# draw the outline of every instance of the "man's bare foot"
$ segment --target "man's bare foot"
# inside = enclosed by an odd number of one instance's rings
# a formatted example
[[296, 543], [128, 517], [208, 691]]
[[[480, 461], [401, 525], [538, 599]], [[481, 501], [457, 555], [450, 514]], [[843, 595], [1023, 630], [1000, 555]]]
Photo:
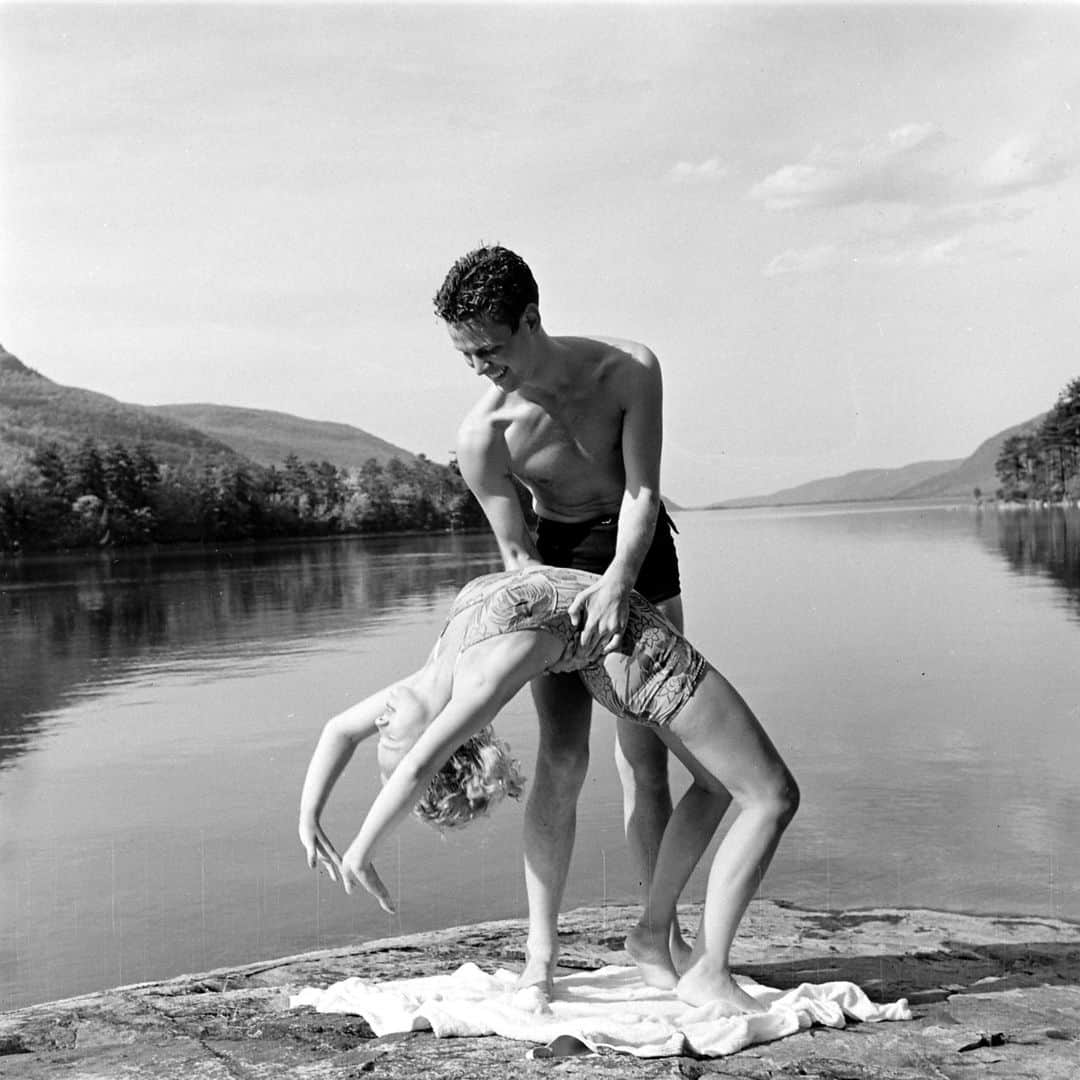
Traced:
[[719, 1002], [728, 1005], [734, 1013], [767, 1012], [767, 1008], [741, 988], [736, 982], [730, 972], [710, 973], [703, 971], [698, 964], [695, 968], [682, 975], [676, 987], [676, 994], [681, 1000], [696, 1006]]
[[688, 944], [683, 936], [678, 923], [673, 923], [669, 939], [669, 947], [670, 955], [675, 971], [680, 975], [686, 972], [690, 966], [692, 954], [692, 947]]
[[638, 925], [631, 930], [625, 941], [625, 948], [639, 969], [642, 979], [647, 985], [661, 989], [674, 989], [679, 979], [666, 941], [660, 940], [649, 928]]

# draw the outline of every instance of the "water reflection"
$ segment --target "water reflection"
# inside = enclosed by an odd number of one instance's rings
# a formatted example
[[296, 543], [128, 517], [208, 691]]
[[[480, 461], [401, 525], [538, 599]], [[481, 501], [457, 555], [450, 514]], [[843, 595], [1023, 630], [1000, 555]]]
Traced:
[[154, 654], [195, 658], [248, 648], [271, 653], [299, 637], [357, 627], [411, 604], [429, 604], [457, 589], [470, 576], [497, 568], [491, 538], [481, 535], [403, 537], [164, 552], [106, 553], [64, 558], [30, 559], [0, 563], [0, 770], [29, 749], [48, 715], [72, 699], [124, 678], [125, 672]]
[[980, 513], [978, 526], [980, 537], [987, 546], [1003, 555], [1010, 569], [1022, 576], [1036, 575], [1055, 584], [1064, 590], [1070, 612], [1080, 618], [1080, 508], [1049, 507]]

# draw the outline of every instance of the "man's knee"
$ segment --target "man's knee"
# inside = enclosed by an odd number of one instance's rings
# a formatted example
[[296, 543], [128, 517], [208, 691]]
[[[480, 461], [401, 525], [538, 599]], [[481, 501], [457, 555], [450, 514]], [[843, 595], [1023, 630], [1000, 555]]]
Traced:
[[620, 723], [615, 749], [615, 757], [617, 769], [624, 784], [631, 784], [639, 791], [667, 791], [669, 786], [668, 773], [669, 751], [657, 735], [647, 728], [625, 722]]
[[539, 721], [539, 737], [536, 780], [558, 791], [578, 791], [583, 783], [589, 762], [589, 742], [591, 723], [591, 699], [584, 687], [576, 677], [547, 676], [534, 681], [532, 688]]
[[537, 752], [534, 788], [539, 785], [559, 794], [577, 794], [583, 785], [589, 764], [589, 740], [566, 742], [555, 739], [541, 739]]

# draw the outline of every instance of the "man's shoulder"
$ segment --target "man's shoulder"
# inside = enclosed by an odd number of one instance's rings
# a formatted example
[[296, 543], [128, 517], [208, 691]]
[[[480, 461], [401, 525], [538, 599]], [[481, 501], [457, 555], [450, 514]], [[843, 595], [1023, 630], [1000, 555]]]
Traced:
[[568, 339], [583, 343], [584, 350], [592, 353], [596, 359], [625, 363], [629, 361], [647, 367], [658, 365], [659, 361], [654, 351], [643, 343], [629, 339], [605, 335], [589, 335], [575, 339]]
[[515, 395], [505, 393], [494, 386], [485, 390], [464, 415], [459, 428], [459, 433], [486, 434], [505, 428], [521, 410], [522, 404]]
[[515, 395], [508, 395], [492, 387], [483, 394], [466, 413], [459, 425], [457, 439], [459, 456], [463, 453], [484, 453], [505, 439], [507, 428], [526, 410], [528, 403], [517, 400]]
[[490, 394], [486, 392], [466, 413], [462, 419], [458, 431], [458, 445], [475, 445], [489, 440], [498, 429], [498, 411], [497, 404], [492, 402]]

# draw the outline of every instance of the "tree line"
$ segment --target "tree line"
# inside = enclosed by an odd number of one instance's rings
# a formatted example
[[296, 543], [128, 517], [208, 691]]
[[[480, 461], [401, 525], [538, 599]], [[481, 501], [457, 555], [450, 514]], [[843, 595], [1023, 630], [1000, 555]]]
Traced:
[[1047, 501], [1080, 500], [1080, 377], [1076, 377], [1061, 391], [1054, 405], [1034, 431], [1010, 436], [1004, 440], [995, 463], [995, 471], [1001, 485], [997, 491], [998, 498], [1010, 501]]
[[303, 461], [291, 453], [280, 467], [235, 463], [180, 467], [158, 462], [146, 445], [127, 446], [119, 441], [102, 447], [89, 438], [73, 449], [54, 442], [41, 446], [20, 463], [0, 471], [0, 552], [10, 553], [181, 542], [213, 542], [414, 530], [470, 529], [484, 525], [483, 513], [454, 464], [440, 465], [421, 455], [408, 462], [394, 457], [384, 465], [374, 458], [357, 468], [343, 468], [326, 461]]

